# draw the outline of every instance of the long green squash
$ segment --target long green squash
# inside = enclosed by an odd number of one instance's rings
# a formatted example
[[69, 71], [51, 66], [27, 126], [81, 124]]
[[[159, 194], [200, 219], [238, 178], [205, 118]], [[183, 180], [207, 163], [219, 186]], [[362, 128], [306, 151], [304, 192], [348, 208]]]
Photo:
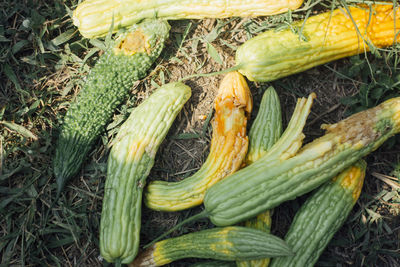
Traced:
[[190, 88], [182, 83], [177, 82], [164, 85], [156, 91], [140, 105], [134, 109], [129, 117], [121, 127], [117, 135], [109, 156], [107, 170], [107, 176], [101, 217], [100, 234], [100, 251], [103, 258], [110, 262], [130, 263], [136, 255], [138, 250], [140, 236], [142, 193], [146, 179], [154, 163], [154, 159], [158, 148], [175, 118], [191, 94]]
[[373, 47], [379, 48], [389, 46], [400, 40], [398, 32], [400, 28], [400, 9], [398, 5], [394, 8], [392, 1], [385, 4], [374, 4], [369, 7], [365, 5], [356, 7], [342, 8], [308, 17], [306, 21], [295, 22], [286, 29], [282, 30], [269, 30], [247, 41], [236, 50], [236, 68], [250, 80], [263, 82], [275, 80], [286, 76], [291, 75], [334, 60], [368, 51]]
[[231, 226], [229, 227], [218, 227], [191, 233], [177, 237], [163, 240], [156, 243], [139, 254], [137, 258], [128, 266], [133, 267], [148, 267], [161, 266], [180, 259], [187, 258], [206, 258], [229, 261], [241, 260], [258, 259], [268, 257], [275, 257], [291, 255], [292, 253], [289, 247], [279, 238], [275, 236], [259, 230], [237, 226]]
[[292, 247], [295, 253], [294, 255], [272, 259], [270, 267], [295, 267], [314, 266], [323, 251], [337, 230], [342, 226], [360, 195], [365, 175], [366, 163], [361, 160], [341, 173], [331, 181], [323, 185], [314, 192], [301, 207], [297, 213], [285, 237], [285, 241]]
[[274, 144], [278, 141], [282, 134], [282, 118], [280, 102], [278, 95], [273, 87], [269, 87], [264, 93], [260, 103], [260, 107], [257, 115], [249, 131], [249, 150], [246, 156], [246, 165], [249, 165], [266, 154], [268, 150], [272, 148]]
[[124, 101], [135, 82], [145, 76], [148, 70], [164, 48], [164, 42], [168, 36], [170, 27], [167, 22], [158, 20], [149, 20], [134, 26], [128, 31], [119, 36], [115, 41], [99, 59], [90, 72], [84, 85], [80, 91], [76, 100], [70, 106], [65, 116], [57, 142], [55, 158], [53, 164], [57, 185], [57, 199], [60, 194], [66, 182], [78, 172], [93, 144], [104, 130], [105, 126], [111, 119], [118, 105]]
[[292, 199], [311, 191], [329, 180], [360, 159], [376, 149], [387, 139], [400, 131], [400, 97], [390, 99], [373, 108], [355, 114], [344, 120], [332, 125], [322, 125], [327, 130], [326, 134], [303, 147], [295, 156], [282, 162], [266, 162], [263, 157], [249, 166], [242, 169], [229, 176], [212, 187], [207, 191], [204, 200], [205, 211], [203, 215], [208, 216], [214, 224], [220, 226], [231, 225], [250, 218], [264, 211], [275, 207], [284, 202]]
[[81, 2], [73, 12], [73, 21], [83, 36], [87, 38], [95, 38], [107, 34], [113, 21], [115, 30], [135, 24], [146, 18], [159, 18], [171, 20], [184, 19], [221, 18], [234, 17], [250, 17], [270, 15], [282, 13], [298, 8], [302, 4], [303, 0], [254, 0], [248, 1], [238, 0], [224, 1], [206, 0], [199, 1], [181, 0], [149, 0], [145, 1], [137, 0], [86, 0]]
[[246, 133], [247, 119], [250, 115], [252, 108], [252, 98], [250, 90], [243, 76], [237, 72], [231, 72], [226, 75], [221, 82], [215, 101], [215, 115], [212, 123], [213, 131], [209, 155], [199, 170], [191, 176], [184, 179], [178, 182], [154, 181], [147, 186], [145, 193], [145, 204], [152, 209], [166, 211], [176, 211], [185, 209], [202, 204], [205, 191], [216, 183], [241, 167], [246, 155], [248, 146], [248, 138]]
[[[269, 87], [264, 93], [262, 98], [257, 116], [253, 123], [249, 132], [249, 151], [246, 157], [246, 164], [249, 165], [260, 158], [268, 152], [279, 139], [282, 133], [282, 121], [280, 101], [278, 95], [273, 87]], [[271, 228], [271, 217], [272, 211], [268, 210], [245, 222], [245, 226], [265, 231], [265, 232], [269, 233]], [[269, 257], [264, 259], [245, 261], [237, 261], [237, 267], [267, 267], [270, 261]]]

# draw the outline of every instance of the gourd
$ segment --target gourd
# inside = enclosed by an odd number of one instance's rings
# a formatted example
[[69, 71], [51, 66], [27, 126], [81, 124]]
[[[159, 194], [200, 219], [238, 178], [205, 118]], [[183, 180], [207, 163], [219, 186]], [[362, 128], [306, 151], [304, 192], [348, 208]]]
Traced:
[[[301, 147], [303, 139], [304, 139], [303, 128], [305, 124], [311, 108], [315, 95], [313, 92], [308, 98], [301, 98], [297, 100], [297, 103], [287, 127], [282, 135], [276, 143], [268, 151], [262, 158], [264, 164], [279, 163], [284, 161], [289, 158], [293, 157]], [[202, 218], [207, 217], [209, 213], [206, 209], [205, 211], [197, 214], [183, 221], [167, 231], [157, 238], [150, 243], [151, 244], [161, 239], [171, 233], [178, 228], [187, 223]], [[258, 214], [254, 214], [253, 218], [255, 216]]]
[[[281, 108], [279, 98], [274, 88], [271, 86], [265, 91], [261, 100], [259, 111], [249, 131], [249, 151], [246, 156], [246, 164], [249, 165], [267, 153], [267, 152], [279, 139], [282, 133], [282, 121]], [[244, 226], [262, 230], [265, 232], [269, 233], [271, 228], [271, 219], [272, 211], [268, 210], [245, 222]], [[267, 267], [270, 261], [269, 257], [264, 259], [247, 261], [237, 261], [236, 265], [239, 267]]]
[[212, 186], [220, 180], [237, 170], [241, 165], [246, 155], [248, 146], [248, 138], [246, 132], [247, 120], [250, 114], [252, 107], [252, 99], [250, 90], [243, 76], [237, 72], [231, 72], [226, 75], [221, 82], [215, 101], [215, 112], [214, 119], [212, 123], [213, 129], [210, 151], [206, 160], [198, 171], [191, 176], [178, 182], [154, 181], [148, 184], [145, 194], [145, 204], [150, 208], [155, 210], [170, 211], [177, 211], [193, 207], [202, 203], [206, 189]]
[[365, 175], [366, 165], [365, 161], [361, 160], [345, 170], [333, 179], [320, 187], [309, 197], [296, 214], [285, 237], [285, 241], [292, 247], [295, 253], [294, 255], [272, 259], [270, 267], [294, 267], [313, 266], [316, 262], [333, 236], [345, 221], [357, 200], [361, 192]]
[[130, 263], [137, 254], [140, 236], [141, 216], [142, 192], [147, 177], [154, 163], [154, 159], [158, 148], [175, 118], [191, 94], [190, 88], [181, 82], [167, 84], [158, 89], [137, 107], [133, 111], [121, 127], [109, 155], [107, 169], [107, 177], [105, 185], [100, 228], [100, 251], [103, 258], [109, 262]]
[[265, 91], [261, 100], [258, 113], [249, 131], [249, 148], [246, 157], [246, 165], [249, 165], [260, 158], [268, 152], [279, 139], [282, 133], [282, 117], [279, 97], [274, 89], [271, 85]]
[[400, 8], [394, 8], [392, 2], [385, 4], [379, 4], [356, 6], [352, 6], [347, 9], [342, 8], [308, 17], [306, 21], [295, 22], [286, 29], [282, 30], [269, 30], [247, 41], [238, 48], [236, 54], [236, 65], [233, 69], [237, 69], [251, 81], [267, 82], [291, 75], [334, 60], [366, 52], [374, 48], [380, 48], [392, 45], [400, 40], [400, 35], [397, 34], [400, 29]]
[[[252, 164], [234, 173], [207, 190], [204, 200], [205, 210], [202, 215], [209, 217], [214, 224], [220, 226], [235, 224], [250, 218], [264, 211], [275, 207], [284, 202], [295, 198], [311, 191], [329, 180], [360, 159], [376, 149], [387, 139], [400, 131], [400, 97], [388, 100], [373, 108], [355, 114], [335, 124], [322, 126], [326, 131], [325, 135], [304, 146], [295, 156], [280, 162], [266, 162], [265, 156]], [[200, 217], [201, 213], [196, 216]]]
[[187, 258], [206, 258], [229, 261], [252, 259], [257, 259], [267, 257], [274, 257], [290, 255], [292, 254], [290, 249], [280, 238], [262, 231], [254, 229], [238, 226], [230, 226], [228, 227], [217, 227], [187, 234], [178, 237], [166, 239], [158, 242], [140, 253], [136, 259], [128, 266], [133, 267], [146, 267], [161, 266], [180, 259]]
[[303, 0], [257, 0], [245, 1], [241, 0], [227, 1], [206, 1], [204, 0], [195, 2], [187, 0], [176, 1], [168, 0], [150, 0], [146, 1], [134, 0], [126, 0], [122, 1], [114, 0], [86, 0], [81, 2], [73, 12], [73, 21], [83, 36], [87, 38], [96, 38], [108, 34], [113, 21], [114, 31], [137, 23], [146, 18], [159, 18], [171, 20], [186, 19], [220, 18], [235, 17], [250, 17], [270, 15], [282, 13], [298, 8], [302, 4]]
[[57, 184], [57, 199], [60, 194], [66, 182], [78, 172], [93, 144], [104, 130], [106, 124], [110, 121], [115, 110], [124, 100], [128, 96], [129, 92], [136, 81], [144, 77], [153, 63], [160, 54], [164, 46], [164, 42], [168, 36], [170, 27], [166, 21], [156, 20], [148, 20], [134, 26], [129, 30], [120, 35], [99, 59], [88, 75], [86, 80], [77, 97], [76, 101], [71, 104], [64, 118], [60, 133], [57, 141], [53, 166]]

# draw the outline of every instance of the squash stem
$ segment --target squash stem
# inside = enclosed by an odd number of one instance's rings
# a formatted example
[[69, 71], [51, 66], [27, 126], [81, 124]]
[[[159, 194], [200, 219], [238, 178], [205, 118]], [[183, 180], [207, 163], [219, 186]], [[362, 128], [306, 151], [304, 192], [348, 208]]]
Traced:
[[206, 210], [203, 210], [203, 211], [184, 220], [173, 227], [169, 230], [158, 237], [149, 243], [144, 246], [143, 249], [145, 249], [151, 246], [157, 242], [173, 232], [182, 226], [188, 223], [195, 221], [199, 219], [206, 218], [208, 217], [208, 214]]
[[115, 263], [115, 267], [121, 267], [122, 266], [121, 259], [122, 258], [117, 258], [119, 259], [116, 259]]
[[234, 66], [230, 68], [215, 72], [208, 73], [204, 73], [189, 75], [182, 78], [178, 81], [183, 81], [189, 79], [199, 77], [208, 77], [223, 74], [241, 69], [243, 66], [243, 64], [239, 64], [239, 65]]

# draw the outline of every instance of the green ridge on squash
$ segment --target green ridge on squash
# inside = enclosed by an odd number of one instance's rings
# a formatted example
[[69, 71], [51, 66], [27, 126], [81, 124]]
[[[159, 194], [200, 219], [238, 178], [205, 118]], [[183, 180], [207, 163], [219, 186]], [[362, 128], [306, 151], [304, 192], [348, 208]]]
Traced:
[[258, 113], [249, 131], [249, 150], [246, 156], [246, 166], [257, 160], [262, 156], [266, 154], [269, 149], [278, 141], [282, 133], [282, 117], [279, 97], [272, 86], [267, 88], [262, 97]]

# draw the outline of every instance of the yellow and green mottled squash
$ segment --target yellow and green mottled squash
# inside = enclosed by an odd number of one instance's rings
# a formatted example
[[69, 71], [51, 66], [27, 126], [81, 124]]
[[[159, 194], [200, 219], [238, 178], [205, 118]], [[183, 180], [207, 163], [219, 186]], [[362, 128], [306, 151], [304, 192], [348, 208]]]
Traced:
[[145, 185], [147, 177], [154, 163], [154, 159], [159, 146], [166, 135], [175, 118], [191, 94], [190, 88], [181, 82], [167, 84], [158, 89], [153, 93], [146, 100], [133, 110], [129, 117], [122, 125], [117, 135], [108, 159], [107, 176], [105, 185], [100, 228], [100, 251], [103, 258], [108, 262], [129, 263], [133, 260], [137, 253], [139, 245], [141, 224], [142, 191]]

